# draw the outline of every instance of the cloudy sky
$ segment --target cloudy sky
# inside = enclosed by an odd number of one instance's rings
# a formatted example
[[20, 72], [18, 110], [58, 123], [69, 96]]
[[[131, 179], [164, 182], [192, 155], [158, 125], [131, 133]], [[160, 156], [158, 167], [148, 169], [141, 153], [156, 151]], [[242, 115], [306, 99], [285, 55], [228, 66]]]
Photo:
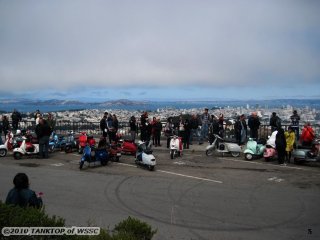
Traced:
[[303, 1], [287, 0], [243, 0], [239, 1], [217, 0], [51, 0], [0, 0], [0, 97], [54, 98], [91, 100], [124, 98], [141, 100], [146, 99], [240, 99], [301, 98], [320, 98], [320, 1], [316, 0]]

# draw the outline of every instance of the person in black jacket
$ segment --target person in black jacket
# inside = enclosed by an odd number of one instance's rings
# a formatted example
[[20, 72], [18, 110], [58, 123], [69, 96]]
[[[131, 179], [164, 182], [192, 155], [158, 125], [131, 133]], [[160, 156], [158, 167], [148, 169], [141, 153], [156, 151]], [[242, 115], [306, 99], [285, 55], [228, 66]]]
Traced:
[[280, 164], [284, 164], [285, 157], [286, 153], [286, 140], [285, 136], [284, 131], [282, 128], [278, 128], [278, 133], [276, 134], [276, 138], [275, 143], [278, 156], [278, 163]]
[[197, 115], [195, 114], [193, 114], [191, 119], [190, 122], [190, 133], [189, 144], [192, 145], [193, 143], [193, 138], [196, 136], [198, 136], [199, 121]]
[[281, 119], [277, 116], [275, 112], [273, 112], [270, 119], [270, 124], [272, 132], [280, 128], [281, 128]]
[[241, 144], [241, 129], [242, 129], [240, 120], [240, 116], [237, 116], [237, 119], [234, 125], [235, 136], [236, 140], [239, 145]]
[[29, 189], [29, 181], [28, 176], [24, 173], [17, 173], [13, 180], [14, 188], [10, 190], [6, 198], [6, 204], [10, 204], [22, 207], [30, 207], [41, 208], [43, 204], [42, 200], [40, 196], [37, 196], [35, 192]]
[[183, 141], [184, 147], [185, 149], [189, 149], [189, 143], [190, 145], [189, 139], [190, 141], [191, 127], [190, 122], [188, 118], [186, 118], [183, 125], [184, 125], [184, 134]]
[[2, 130], [4, 134], [5, 140], [10, 129], [10, 126], [7, 116], [3, 115], [2, 118]]
[[108, 133], [107, 128], [107, 121], [108, 113], [106, 112], [105, 111], [104, 115], [100, 121], [100, 130], [101, 128], [103, 138], [106, 138]]
[[[141, 135], [140, 137], [143, 142], [147, 141], [147, 137], [149, 141], [150, 140], [150, 136], [148, 136], [149, 134], [149, 128], [151, 127], [148, 127], [149, 123], [148, 117], [148, 113], [146, 112], [145, 112], [141, 115], [140, 120], [140, 127]], [[151, 133], [150, 134], [151, 136]]]
[[135, 140], [137, 129], [137, 125], [135, 116], [131, 116], [131, 117], [129, 121], [130, 130], [131, 138], [132, 141], [135, 142]]
[[250, 129], [250, 138], [256, 139], [257, 141], [258, 137], [258, 130], [260, 126], [260, 124], [261, 124], [256, 112], [253, 112], [249, 118], [248, 121], [248, 125]]
[[155, 147], [160, 146], [161, 146], [160, 141], [161, 134], [162, 128], [162, 124], [160, 120], [160, 118], [156, 118], [156, 120], [153, 126], [153, 128], [154, 132], [153, 132], [155, 140]]
[[38, 139], [39, 141], [39, 158], [48, 158], [49, 140], [51, 133], [51, 129], [47, 122], [47, 121], [42, 118], [40, 118], [39, 123], [36, 127], [35, 131]]
[[21, 115], [15, 108], [14, 110], [11, 117], [12, 119], [12, 127], [15, 132], [18, 128], [19, 123], [22, 119]]

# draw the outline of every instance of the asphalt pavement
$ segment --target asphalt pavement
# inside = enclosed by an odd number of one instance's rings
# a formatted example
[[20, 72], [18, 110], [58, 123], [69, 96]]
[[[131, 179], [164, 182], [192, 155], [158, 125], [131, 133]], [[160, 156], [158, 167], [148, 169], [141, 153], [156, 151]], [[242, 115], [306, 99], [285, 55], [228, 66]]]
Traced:
[[57, 215], [66, 219], [67, 226], [98, 226], [112, 229], [115, 224], [129, 216], [137, 217], [159, 230], [153, 239], [316, 239], [320, 239], [320, 167], [316, 165], [296, 165], [280, 166], [275, 162], [266, 162], [262, 159], [251, 161], [245, 161], [243, 155], [237, 158], [227, 155], [217, 154], [209, 157], [205, 155], [205, 144], [201, 145], [195, 144], [183, 152], [182, 156], [171, 160], [168, 149], [163, 146], [154, 148], [157, 165], [154, 172], [135, 165], [133, 156], [122, 156], [119, 162], [109, 162], [107, 166], [85, 166], [83, 170], [79, 170], [80, 155], [76, 153], [53, 152], [48, 159], [23, 158], [15, 161], [10, 154], [4, 158], [0, 158], [0, 200], [4, 201], [7, 193], [12, 187], [12, 179], [17, 172], [27, 172], [31, 182], [31, 189], [44, 192], [44, 200], [46, 211], [51, 215]]

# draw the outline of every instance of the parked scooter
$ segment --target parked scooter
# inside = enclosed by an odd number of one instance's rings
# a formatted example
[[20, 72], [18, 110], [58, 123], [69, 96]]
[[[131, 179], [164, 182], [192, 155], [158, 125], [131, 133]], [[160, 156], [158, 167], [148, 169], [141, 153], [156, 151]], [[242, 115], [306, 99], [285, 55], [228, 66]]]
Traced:
[[148, 143], [140, 141], [138, 143], [138, 146], [136, 154], [136, 158], [135, 162], [137, 165], [147, 167], [150, 171], [154, 170], [154, 169], [156, 165], [156, 160], [153, 154], [152, 155], [151, 144], [150, 140]]
[[66, 145], [66, 141], [63, 136], [59, 136], [54, 132], [53, 131], [50, 137], [49, 146], [49, 152], [53, 152], [55, 148], [56, 149], [62, 150], [64, 149]]
[[299, 148], [294, 150], [292, 154], [294, 161], [294, 163], [299, 164], [299, 163], [308, 162], [320, 162], [320, 138], [316, 138], [313, 142], [311, 148], [304, 147], [302, 146]]
[[276, 137], [278, 131], [274, 131], [268, 139], [266, 145], [266, 147], [264, 151], [263, 156], [265, 160], [265, 161], [269, 161], [275, 159], [277, 155], [276, 147], [275, 143]]
[[265, 139], [263, 139], [256, 141], [254, 139], [250, 138], [249, 139], [246, 145], [246, 149], [244, 151], [246, 161], [247, 160], [252, 160], [255, 158], [259, 158], [263, 156], [265, 148], [265, 143], [266, 143]]
[[182, 142], [182, 138], [175, 135], [174, 134], [171, 138], [170, 143], [170, 158], [173, 159], [178, 156], [182, 156], [183, 147]]
[[12, 150], [13, 148], [13, 136], [14, 136], [12, 132], [10, 130], [6, 136], [6, 140], [4, 144], [0, 145], [0, 157], [5, 157], [7, 154], [8, 150]]
[[23, 141], [20, 147], [14, 149], [13, 152], [13, 157], [18, 160], [19, 159], [21, 159], [23, 155], [29, 156], [38, 155], [39, 151], [39, 144], [37, 140], [30, 135], [23, 137]]
[[218, 135], [216, 134], [212, 134], [214, 135], [214, 139], [212, 143], [206, 147], [206, 155], [209, 156], [213, 155], [214, 151], [224, 154], [225, 153], [232, 153], [230, 154], [234, 157], [236, 157], [240, 156], [241, 149], [239, 145], [236, 143], [232, 142], [228, 142], [226, 141]]
[[109, 159], [107, 150], [105, 148], [101, 148], [95, 149], [90, 147], [89, 144], [87, 144], [83, 151], [83, 153], [82, 157], [80, 161], [80, 166], [79, 164], [80, 171], [83, 167], [85, 162], [88, 162], [89, 166], [90, 166], [91, 163], [93, 163], [95, 166], [98, 161], [102, 166], [106, 166]]
[[135, 143], [131, 140], [119, 140], [119, 142], [121, 145], [121, 149], [123, 154], [126, 154], [135, 156], [137, 149], [137, 147]]
[[117, 161], [119, 161], [121, 156], [123, 155], [121, 154], [122, 150], [121, 147], [116, 143], [114, 142], [110, 144], [107, 149], [108, 151], [109, 157], [111, 161], [119, 162]]
[[73, 149], [78, 149], [78, 144], [77, 140], [74, 135], [73, 131], [70, 131], [66, 138], [65, 151], [67, 153], [71, 153]]

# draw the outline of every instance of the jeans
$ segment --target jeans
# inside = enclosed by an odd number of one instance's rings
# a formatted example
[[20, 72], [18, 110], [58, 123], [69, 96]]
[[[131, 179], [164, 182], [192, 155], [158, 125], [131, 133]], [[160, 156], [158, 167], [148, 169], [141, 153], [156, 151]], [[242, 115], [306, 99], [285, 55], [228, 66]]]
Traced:
[[48, 158], [49, 141], [49, 136], [44, 136], [39, 139], [39, 156], [44, 158]]
[[136, 132], [136, 131], [131, 130], [130, 132], [131, 136], [131, 140], [134, 142], [135, 142]]
[[198, 129], [191, 129], [190, 138], [189, 137], [189, 141], [192, 145], [193, 140], [195, 136], [198, 138], [199, 138], [198, 135]]
[[208, 132], [208, 123], [207, 125], [206, 123], [202, 125], [201, 130], [201, 135], [199, 141], [199, 143], [202, 143], [204, 138], [207, 138]]

